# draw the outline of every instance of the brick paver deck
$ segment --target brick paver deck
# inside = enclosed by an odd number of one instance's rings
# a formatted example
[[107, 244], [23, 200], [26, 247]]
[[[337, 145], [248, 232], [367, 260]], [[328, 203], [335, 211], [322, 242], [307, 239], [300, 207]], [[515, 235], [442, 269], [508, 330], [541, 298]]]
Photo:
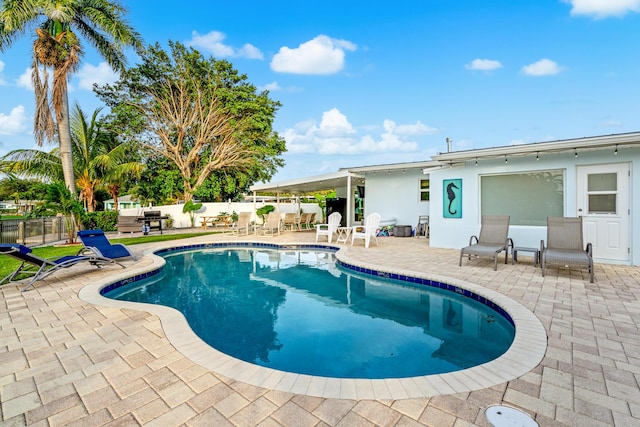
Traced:
[[[475, 391], [426, 397], [390, 400], [322, 398], [259, 387], [231, 379], [188, 358], [168, 340], [160, 317], [145, 311], [96, 305], [84, 301], [78, 294], [84, 287], [123, 272], [119, 267], [96, 268], [80, 265], [54, 274], [23, 294], [15, 284], [0, 287], [0, 425], [81, 426], [108, 425], [323, 426], [381, 425], [490, 426], [483, 412], [489, 405], [506, 404], [526, 412], [542, 426], [640, 426], [640, 302], [640, 267], [596, 264], [596, 282], [590, 285], [586, 271], [550, 268], [544, 279], [526, 256], [515, 265], [500, 264], [495, 272], [490, 259], [463, 260], [463, 267], [458, 267], [458, 251], [430, 249], [426, 239], [402, 238], [379, 238], [379, 247], [346, 246], [343, 256], [354, 263], [378, 265], [389, 269], [444, 276], [473, 283], [502, 294], [530, 309], [543, 324], [549, 340], [545, 355], [537, 367], [513, 380]], [[253, 240], [280, 242], [310, 242], [315, 236], [308, 232], [288, 232], [278, 237], [249, 237]], [[152, 262], [142, 253], [154, 248], [173, 245], [164, 243], [131, 246], [139, 261], [124, 261], [131, 270]], [[239, 239], [227, 236], [211, 235], [190, 239], [196, 243]]]

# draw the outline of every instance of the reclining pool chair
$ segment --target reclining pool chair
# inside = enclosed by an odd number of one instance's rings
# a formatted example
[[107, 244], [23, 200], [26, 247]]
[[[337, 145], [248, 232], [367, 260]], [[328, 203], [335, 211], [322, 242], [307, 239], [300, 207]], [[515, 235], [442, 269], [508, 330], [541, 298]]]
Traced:
[[470, 260], [471, 255], [492, 257], [494, 260], [494, 271], [497, 271], [497, 261], [499, 253], [505, 251], [505, 265], [508, 261], [508, 253], [509, 247], [513, 248], [513, 243], [512, 239], [508, 237], [510, 216], [482, 216], [482, 220], [481, 229], [479, 237], [471, 236], [469, 242], [469, 246], [462, 248], [460, 254], [459, 265], [462, 266], [462, 257], [467, 254]]
[[280, 212], [276, 211], [272, 211], [267, 214], [266, 222], [262, 226], [260, 229], [265, 236], [268, 235], [272, 236], [272, 237], [276, 235], [280, 235], [281, 217]]
[[236, 223], [232, 226], [232, 235], [238, 236], [241, 234], [248, 235], [251, 228], [251, 220], [252, 212], [240, 212], [238, 215], [238, 219]]
[[78, 231], [77, 235], [85, 246], [79, 251], [78, 255], [92, 253], [99, 257], [114, 259], [129, 257], [135, 260], [136, 259], [127, 247], [122, 244], [112, 244], [106, 237], [103, 231], [99, 229], [87, 230]]
[[12, 282], [17, 276], [22, 275], [33, 276], [26, 286], [21, 289], [23, 293], [37, 281], [43, 279], [53, 273], [61, 269], [71, 267], [82, 262], [87, 262], [98, 267], [107, 264], [117, 264], [124, 268], [124, 266], [114, 260], [94, 255], [73, 255], [56, 258], [42, 258], [32, 253], [31, 248], [18, 244], [0, 244], [0, 253], [16, 259], [21, 262], [18, 268], [0, 281], [0, 285], [6, 282]]
[[545, 241], [541, 241], [540, 251], [542, 276], [545, 277], [546, 269], [548, 264], [556, 264], [562, 266], [567, 266], [571, 265], [588, 268], [590, 277], [590, 283], [594, 283], [594, 271], [592, 253], [592, 244], [588, 243], [584, 247], [583, 240], [583, 230], [582, 217], [547, 217], [547, 243], [545, 247]]

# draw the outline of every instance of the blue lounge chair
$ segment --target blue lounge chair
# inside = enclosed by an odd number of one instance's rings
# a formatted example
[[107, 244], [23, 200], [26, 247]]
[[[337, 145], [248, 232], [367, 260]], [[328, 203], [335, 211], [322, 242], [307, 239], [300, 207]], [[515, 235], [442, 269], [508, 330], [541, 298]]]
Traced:
[[87, 262], [98, 267], [105, 264], [117, 264], [124, 268], [123, 265], [113, 260], [93, 255], [85, 255], [65, 256], [53, 259], [42, 258], [33, 254], [31, 248], [18, 244], [0, 244], [0, 253], [14, 258], [22, 262], [20, 266], [12, 273], [0, 280], [0, 285], [14, 280], [17, 276], [22, 275], [33, 276], [26, 286], [21, 289], [23, 293], [36, 282], [63, 268], [71, 267], [82, 262]]
[[122, 244], [113, 244], [109, 242], [103, 231], [99, 229], [87, 230], [78, 231], [77, 235], [83, 243], [84, 248], [80, 250], [79, 255], [83, 254], [92, 253], [99, 257], [114, 259], [129, 257], [135, 260], [135, 258], [126, 246]]

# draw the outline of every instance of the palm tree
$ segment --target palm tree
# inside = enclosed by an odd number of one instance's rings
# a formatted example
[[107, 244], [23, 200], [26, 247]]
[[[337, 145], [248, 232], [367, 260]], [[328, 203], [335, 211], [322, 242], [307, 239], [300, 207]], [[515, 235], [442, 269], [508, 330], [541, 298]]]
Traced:
[[[114, 189], [119, 190], [124, 177], [135, 177], [140, 175], [144, 168], [144, 164], [130, 159], [131, 150], [127, 144], [119, 144], [113, 134], [102, 130], [98, 116], [102, 109], [96, 109], [89, 120], [80, 107], [76, 104], [71, 116], [70, 125], [73, 147], [75, 174], [77, 184], [80, 189], [80, 199], [84, 204], [87, 211], [91, 212], [95, 210], [96, 203], [95, 196], [96, 190], [103, 188], [111, 188], [110, 193], [114, 197]], [[54, 182], [60, 180], [63, 174], [60, 159], [58, 155], [59, 149], [57, 148], [48, 153], [38, 150], [21, 149], [12, 151], [3, 156], [0, 168], [3, 172], [43, 178]]]
[[[129, 46], [142, 51], [142, 38], [122, 17], [127, 12], [117, 1], [101, 0], [5, 0], [0, 3], [0, 53], [6, 49], [22, 35], [32, 29], [36, 32], [33, 47], [33, 69], [32, 76], [36, 101], [34, 120], [34, 136], [40, 147], [44, 140], [53, 141], [57, 133], [59, 141], [59, 151], [65, 183], [72, 194], [75, 194], [75, 185], [71, 134], [69, 116], [67, 82], [71, 74], [77, 71], [82, 53], [79, 34], [89, 41], [114, 70], [122, 71], [126, 63], [123, 48]], [[48, 78], [48, 71], [53, 69], [53, 86], [49, 95]]]

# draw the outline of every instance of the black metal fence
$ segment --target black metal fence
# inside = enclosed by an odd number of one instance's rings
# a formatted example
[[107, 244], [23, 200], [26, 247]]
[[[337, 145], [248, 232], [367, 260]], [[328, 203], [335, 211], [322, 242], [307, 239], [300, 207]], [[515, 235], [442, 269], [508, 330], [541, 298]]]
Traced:
[[64, 241], [68, 239], [68, 222], [66, 217], [47, 217], [43, 218], [25, 219], [0, 220], [0, 243], [18, 243], [27, 246], [36, 246], [60, 241]]

